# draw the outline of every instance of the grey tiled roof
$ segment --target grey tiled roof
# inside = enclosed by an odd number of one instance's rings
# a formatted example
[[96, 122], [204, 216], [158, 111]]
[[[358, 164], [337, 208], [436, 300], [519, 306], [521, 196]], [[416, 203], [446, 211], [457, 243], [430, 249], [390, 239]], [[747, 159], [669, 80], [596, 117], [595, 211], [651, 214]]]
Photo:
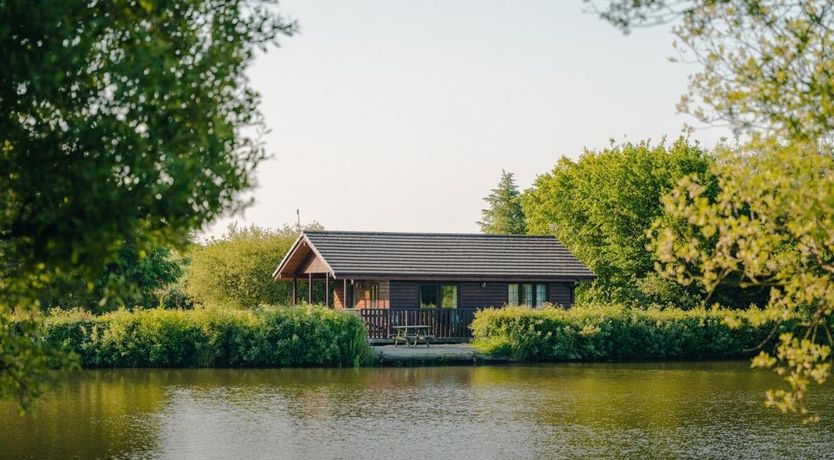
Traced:
[[420, 276], [427, 275], [514, 277], [530, 277], [580, 279], [593, 279], [595, 275], [553, 236], [535, 236], [460, 234], [396, 233], [323, 231], [325, 232], [305, 232], [304, 235], [330, 267], [335, 275], [365, 274]]

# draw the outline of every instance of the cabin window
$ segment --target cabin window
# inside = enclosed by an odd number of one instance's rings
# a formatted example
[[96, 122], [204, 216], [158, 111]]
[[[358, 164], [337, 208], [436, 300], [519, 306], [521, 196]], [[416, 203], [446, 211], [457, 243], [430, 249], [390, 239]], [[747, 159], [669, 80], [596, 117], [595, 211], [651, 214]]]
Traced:
[[534, 292], [532, 284], [522, 284], [521, 294], [522, 294], [520, 301], [524, 305], [533, 306], [535, 302], [533, 298], [533, 292]]
[[456, 285], [441, 285], [441, 308], [458, 308], [458, 289]]
[[519, 284], [511, 283], [508, 288], [508, 305], [515, 306], [520, 304], [519, 291]]
[[536, 307], [540, 306], [547, 300], [547, 291], [546, 284], [542, 283], [510, 283], [508, 286], [508, 305], [512, 306], [521, 305], [526, 305]]
[[433, 308], [438, 306], [438, 285], [421, 285], [420, 288], [420, 308]]
[[539, 307], [543, 305], [547, 298], [547, 286], [542, 283], [537, 283], [535, 286], [535, 294], [533, 306], [535, 307]]
[[365, 308], [374, 308], [378, 307], [379, 293], [379, 282], [357, 282], [354, 289], [354, 307]]

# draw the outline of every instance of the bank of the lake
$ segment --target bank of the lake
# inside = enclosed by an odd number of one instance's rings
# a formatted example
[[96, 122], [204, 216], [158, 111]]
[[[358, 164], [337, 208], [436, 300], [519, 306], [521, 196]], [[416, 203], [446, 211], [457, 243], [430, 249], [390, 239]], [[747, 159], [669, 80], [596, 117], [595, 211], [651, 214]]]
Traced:
[[780, 383], [771, 372], [750, 370], [748, 362], [710, 362], [706, 363], [638, 363], [328, 369], [160, 369], [86, 370], [71, 375], [39, 402], [32, 413], [21, 418], [13, 403], [0, 403], [0, 457], [20, 459], [81, 458], [390, 458], [556, 458], [560, 457], [705, 458], [832, 458], [834, 447], [834, 393], [830, 384], [813, 393], [812, 406], [823, 414], [822, 423], [804, 426], [763, 406], [763, 391]]
[[[78, 310], [52, 313], [46, 319], [48, 341], [77, 353], [84, 368], [155, 367], [350, 367], [385, 363], [418, 362], [425, 364], [475, 361], [466, 352], [462, 361], [457, 353], [432, 353], [415, 357], [372, 353], [367, 340], [367, 327], [357, 314], [320, 307], [262, 306], [254, 309], [122, 310], [100, 315]], [[781, 332], [792, 331], [800, 324], [799, 318], [771, 310], [696, 309], [685, 311], [673, 308], [634, 308], [616, 305], [579, 305], [571, 309], [514, 307], [478, 310], [471, 328], [480, 361], [508, 358], [518, 361], [587, 361], [694, 360], [736, 359], [749, 357], [764, 345], [768, 348]], [[386, 356], [391, 359], [372, 359]]]

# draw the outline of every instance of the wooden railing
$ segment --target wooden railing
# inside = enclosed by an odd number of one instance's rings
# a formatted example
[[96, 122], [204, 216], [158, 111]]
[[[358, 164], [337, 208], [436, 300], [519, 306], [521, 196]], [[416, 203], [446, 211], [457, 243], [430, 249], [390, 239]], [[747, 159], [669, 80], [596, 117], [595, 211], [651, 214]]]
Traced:
[[439, 338], [468, 338], [472, 337], [470, 326], [474, 318], [474, 314], [477, 309], [471, 308], [458, 308], [454, 309], [432, 308], [383, 309], [372, 308], [374, 309], [359, 309], [355, 310], [363, 320], [368, 328], [369, 339], [388, 339], [395, 335], [393, 326], [418, 325], [424, 325], [430, 328], [431, 334]]

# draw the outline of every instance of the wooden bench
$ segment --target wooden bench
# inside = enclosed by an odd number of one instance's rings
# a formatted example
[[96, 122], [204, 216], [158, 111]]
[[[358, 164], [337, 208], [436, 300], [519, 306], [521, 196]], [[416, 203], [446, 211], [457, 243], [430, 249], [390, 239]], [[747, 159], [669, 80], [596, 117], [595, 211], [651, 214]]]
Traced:
[[393, 328], [396, 332], [394, 339], [394, 345], [398, 346], [400, 339], [408, 346], [417, 346], [422, 338], [428, 349], [430, 338], [436, 338], [436, 336], [430, 333], [430, 327], [426, 325], [406, 325], [404, 326], [393, 326]]

